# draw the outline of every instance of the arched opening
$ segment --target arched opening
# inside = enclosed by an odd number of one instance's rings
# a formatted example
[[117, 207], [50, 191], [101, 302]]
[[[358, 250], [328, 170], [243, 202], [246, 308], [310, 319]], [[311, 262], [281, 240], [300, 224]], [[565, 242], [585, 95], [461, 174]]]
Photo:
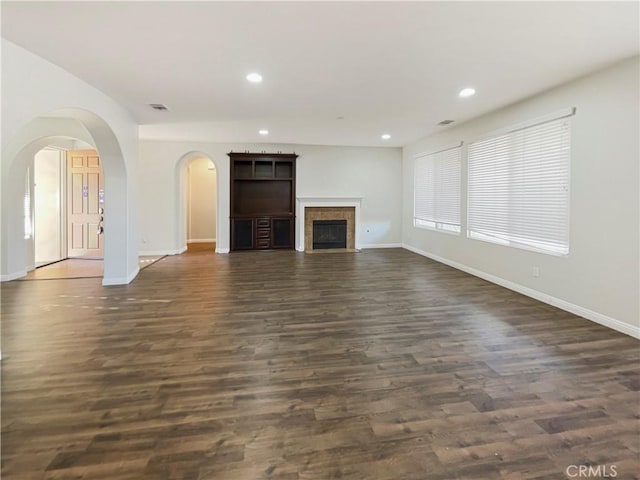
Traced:
[[[99, 231], [101, 214], [99, 210], [105, 207], [102, 169], [97, 151], [90, 145], [81, 141], [62, 138], [53, 138], [50, 144], [35, 154], [33, 167], [32, 210], [32, 229], [34, 240], [34, 256], [36, 268], [59, 262], [70, 257], [98, 259], [103, 260], [103, 236]], [[91, 270], [101, 277], [103, 273], [102, 262], [94, 262]], [[74, 275], [73, 269], [68, 271], [68, 262], [65, 262], [65, 270], [58, 267], [58, 272], [66, 272], [72, 276], [84, 276], [85, 273]], [[74, 223], [80, 214], [84, 222], [78, 226]]]
[[188, 250], [215, 251], [217, 211], [217, 191], [215, 166], [211, 160], [205, 157], [191, 159], [187, 166], [187, 226], [186, 224]]
[[189, 152], [180, 158], [176, 166], [177, 192], [176, 232], [177, 236], [176, 243], [179, 247], [179, 251], [184, 252], [188, 248], [201, 250], [206, 249], [215, 249], [217, 253], [217, 235], [220, 230], [219, 205], [219, 181], [218, 170], [214, 160], [204, 152]]
[[104, 174], [105, 196], [108, 200], [110, 208], [104, 212], [104, 233], [105, 231], [103, 285], [130, 283], [138, 271], [138, 260], [129, 216], [132, 212], [127, 184], [127, 171], [122, 151], [114, 133], [106, 122], [91, 112], [78, 109], [65, 109], [36, 118], [19, 130], [3, 149], [2, 160], [2, 236], [0, 279], [4, 281], [22, 277], [35, 266], [34, 239], [24, 236], [24, 211], [18, 207], [23, 204], [26, 193], [25, 182], [16, 180], [25, 178], [27, 171], [33, 172], [35, 154], [62, 138], [81, 141], [91, 146], [99, 153]]

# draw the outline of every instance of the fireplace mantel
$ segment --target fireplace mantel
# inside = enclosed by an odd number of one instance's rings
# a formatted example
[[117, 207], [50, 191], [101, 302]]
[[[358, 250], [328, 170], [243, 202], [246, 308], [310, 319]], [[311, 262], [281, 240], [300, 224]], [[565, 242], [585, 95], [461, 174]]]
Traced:
[[360, 216], [360, 209], [362, 201], [362, 197], [296, 197], [296, 251], [305, 251], [305, 229], [304, 225], [305, 219], [305, 208], [310, 207], [355, 207], [355, 248], [360, 249], [359, 235], [358, 232]]

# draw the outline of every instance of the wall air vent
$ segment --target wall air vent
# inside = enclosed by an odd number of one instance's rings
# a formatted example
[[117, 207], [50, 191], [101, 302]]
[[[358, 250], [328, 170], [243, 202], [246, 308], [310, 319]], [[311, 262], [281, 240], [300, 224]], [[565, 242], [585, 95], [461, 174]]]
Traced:
[[161, 104], [149, 104], [153, 109], [161, 111], [168, 111], [168, 109], [165, 105]]
[[439, 121], [438, 125], [448, 125], [454, 122], [454, 120], [444, 120], [440, 122]]

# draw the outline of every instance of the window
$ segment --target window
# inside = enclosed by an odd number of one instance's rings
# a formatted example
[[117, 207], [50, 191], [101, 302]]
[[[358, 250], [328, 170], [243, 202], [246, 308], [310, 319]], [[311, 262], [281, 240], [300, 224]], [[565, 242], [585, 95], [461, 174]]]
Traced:
[[468, 237], [558, 255], [569, 253], [569, 177], [570, 155], [570, 117], [575, 112], [572, 108], [571, 113], [554, 115], [549, 119], [540, 120], [470, 144], [468, 148]]
[[429, 228], [458, 233], [460, 232], [460, 194], [461, 162], [461, 147], [458, 146], [441, 151], [416, 157], [415, 161], [414, 186], [414, 226], [418, 227]]
[[24, 231], [24, 239], [31, 239], [33, 231], [32, 226], [31, 203], [31, 192], [30, 171], [31, 170], [27, 169], [25, 179], [25, 190], [23, 202]]

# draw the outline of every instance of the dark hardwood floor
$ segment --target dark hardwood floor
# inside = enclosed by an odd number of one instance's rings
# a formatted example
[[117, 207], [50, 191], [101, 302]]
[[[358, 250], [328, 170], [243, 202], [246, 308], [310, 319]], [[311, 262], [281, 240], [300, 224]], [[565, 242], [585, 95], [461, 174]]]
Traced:
[[240, 252], [222, 256], [207, 250], [165, 258], [143, 270], [130, 286], [102, 287], [98, 278], [4, 283], [2, 289], [2, 480], [67, 479], [169, 480], [346, 479], [368, 480], [539, 479], [578, 478], [579, 466], [598, 468], [599, 478], [639, 479], [640, 342], [575, 316], [403, 250], [370, 250], [353, 254], [309, 255], [293, 252]]

